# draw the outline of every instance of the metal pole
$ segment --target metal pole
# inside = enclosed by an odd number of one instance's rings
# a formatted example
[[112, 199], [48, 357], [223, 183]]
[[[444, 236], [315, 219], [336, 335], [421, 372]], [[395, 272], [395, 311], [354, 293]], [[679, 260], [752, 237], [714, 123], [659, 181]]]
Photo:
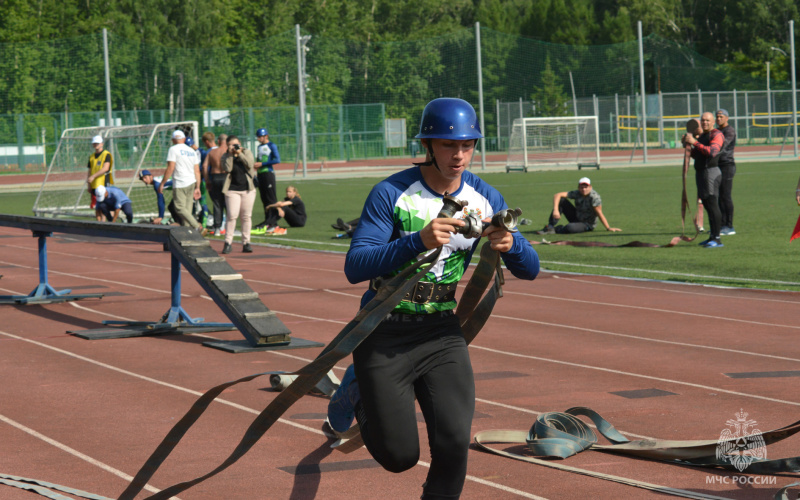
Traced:
[[767, 77], [767, 103], [768, 125], [768, 143], [771, 144], [772, 140], [772, 121], [771, 101], [770, 78], [770, 63], [768, 60], [766, 63]]
[[477, 72], [479, 104], [479, 111], [481, 131], [484, 137], [480, 139], [481, 149], [481, 170], [485, 170], [486, 166], [485, 153], [485, 138], [486, 132], [484, 118], [484, 102], [482, 76], [481, 41], [480, 43], [480, 25], [478, 21], [475, 25], [476, 51], [477, 59]]
[[300, 129], [301, 157], [303, 168], [303, 178], [307, 177], [307, 139], [306, 120], [305, 97], [305, 48], [301, 40], [299, 24], [296, 24], [296, 41], [298, 64], [298, 83], [299, 97]]
[[794, 134], [794, 156], [798, 157], [798, 139], [797, 110], [797, 98], [795, 58], [794, 26], [793, 20], [789, 20], [789, 32], [791, 60], [791, 71], [792, 93], [793, 128]]
[[112, 106], [111, 97], [110, 76], [109, 61], [108, 38], [107, 29], [103, 28], [103, 38], [104, 60], [105, 78], [106, 100], [106, 104], [107, 126], [113, 126], [112, 115]]
[[640, 75], [641, 105], [643, 125], [642, 127], [643, 131], [643, 163], [647, 163], [647, 124], [646, 99], [644, 75], [643, 37], [642, 36], [642, 22], [638, 20], [637, 25], [639, 45]]

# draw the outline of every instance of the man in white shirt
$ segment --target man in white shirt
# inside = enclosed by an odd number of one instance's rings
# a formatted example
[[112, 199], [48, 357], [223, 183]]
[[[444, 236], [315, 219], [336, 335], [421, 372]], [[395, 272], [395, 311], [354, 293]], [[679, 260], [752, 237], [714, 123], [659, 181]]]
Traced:
[[[205, 237], [206, 229], [202, 227], [192, 215], [192, 206], [194, 201], [201, 197], [200, 184], [200, 173], [198, 156], [196, 152], [185, 144], [186, 136], [182, 130], [174, 130], [172, 137], [173, 146], [169, 149], [167, 157], [167, 168], [163, 177], [164, 181], [172, 179], [173, 183], [173, 200], [176, 211], [180, 217], [181, 225], [193, 227]], [[165, 182], [161, 182], [158, 192], [162, 194]]]

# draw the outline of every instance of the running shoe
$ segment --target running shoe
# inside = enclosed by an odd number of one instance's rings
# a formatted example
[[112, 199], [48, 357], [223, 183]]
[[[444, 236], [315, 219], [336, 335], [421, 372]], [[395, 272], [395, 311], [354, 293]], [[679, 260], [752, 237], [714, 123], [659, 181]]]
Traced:
[[251, 233], [255, 235], [264, 235], [266, 232], [266, 226], [257, 226], [251, 229]]
[[726, 227], [728, 226], [721, 228], [720, 234], [723, 235], [735, 235], [736, 233], [734, 228], [732, 227]]
[[253, 253], [253, 250], [250, 244], [251, 243], [247, 243], [243, 245], [243, 253]]
[[287, 234], [287, 228], [277, 227], [270, 233], [273, 235], [283, 235]]
[[327, 419], [331, 428], [340, 433], [346, 431], [350, 428], [355, 417], [355, 405], [360, 399], [360, 393], [354, 371], [354, 365], [351, 364], [347, 369], [339, 386], [332, 396], [328, 406], [328, 412]]
[[232, 250], [232, 246], [231, 244], [225, 243], [223, 249], [221, 253], [224, 254], [230, 254]]
[[710, 243], [712, 240], [713, 242], [713, 237], [708, 237], [710, 238], [706, 240], [699, 243], [698, 244], [699, 246], [703, 246], [704, 247]]
[[711, 240], [703, 247], [707, 248], [720, 248], [725, 246], [718, 240]]

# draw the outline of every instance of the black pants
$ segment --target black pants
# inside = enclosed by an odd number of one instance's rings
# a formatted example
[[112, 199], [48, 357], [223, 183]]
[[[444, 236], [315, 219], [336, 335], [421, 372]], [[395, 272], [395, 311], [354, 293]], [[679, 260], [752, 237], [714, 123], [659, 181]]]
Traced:
[[209, 191], [213, 206], [213, 211], [214, 225], [215, 229], [222, 229], [223, 212], [226, 210], [226, 205], [225, 196], [222, 191], [227, 175], [223, 173], [221, 174], [210, 174], [210, 181], [212, 189]]
[[[108, 222], [113, 221], [113, 213], [115, 210], [114, 208], [103, 202], [99, 202], [97, 206], [105, 217]], [[132, 205], [129, 201], [128, 203], [123, 204], [120, 210], [125, 216], [128, 223], [132, 223], [133, 219], [133, 212]]]
[[699, 170], [696, 170], [696, 180], [698, 196], [702, 201], [705, 208], [709, 215], [710, 233], [710, 238], [719, 238], [721, 227], [721, 215], [718, 198], [719, 198], [720, 186], [722, 176], [719, 167], [712, 167]]
[[587, 223], [578, 221], [576, 207], [566, 198], [561, 198], [559, 205], [559, 211], [563, 217], [564, 217], [570, 222], [563, 226], [556, 226], [561, 219], [555, 219], [551, 211], [548, 224], [555, 227], [557, 233], [562, 234], [571, 234], [580, 233], [593, 230], [593, 226]]
[[736, 170], [735, 164], [719, 167], [722, 175], [719, 193], [719, 204], [721, 215], [721, 227], [733, 227], [733, 221], [734, 205], [732, 199], [732, 190], [733, 180]]
[[[290, 206], [282, 207], [284, 214], [284, 218], [290, 227], [304, 227], [306, 222], [306, 216], [301, 216]], [[265, 218], [265, 224], [269, 226], [276, 226], [281, 218], [276, 208], [271, 208], [267, 210]]]
[[276, 178], [274, 172], [268, 171], [257, 173], [258, 187], [262, 203], [264, 207], [265, 219], [268, 211], [267, 206], [275, 203], [278, 201], [276, 191]]
[[386, 470], [398, 473], [414, 467], [419, 460], [420, 450], [415, 403], [416, 397], [425, 419], [431, 455], [431, 465], [423, 491], [423, 499], [458, 499], [465, 481], [475, 396], [473, 374], [467, 347], [456, 316], [452, 311], [427, 315], [391, 315], [355, 350], [353, 357], [361, 398], [356, 411], [362, 437], [369, 452]]

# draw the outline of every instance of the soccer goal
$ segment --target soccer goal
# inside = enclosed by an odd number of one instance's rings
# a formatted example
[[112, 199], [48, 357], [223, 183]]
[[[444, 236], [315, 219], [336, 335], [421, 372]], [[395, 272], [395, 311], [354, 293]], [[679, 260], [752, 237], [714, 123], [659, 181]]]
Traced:
[[[86, 180], [88, 173], [87, 165], [90, 157], [94, 152], [91, 139], [98, 134], [104, 138], [104, 148], [113, 155], [113, 185], [123, 191], [132, 201], [135, 219], [140, 220], [157, 216], [158, 212], [156, 194], [152, 186], [146, 186], [139, 178], [139, 171], [148, 170], [155, 176], [163, 175], [166, 165], [167, 152], [172, 145], [171, 139], [173, 131], [180, 129], [197, 144], [198, 123], [194, 121], [128, 126], [74, 128], [64, 130], [52, 158], [32, 211], [38, 216], [94, 217], [95, 211], [90, 207], [91, 197]], [[171, 191], [164, 191], [166, 204], [170, 203]]]
[[518, 118], [514, 120], [509, 144], [506, 171], [526, 171], [530, 168], [561, 166], [593, 167], [599, 168], [600, 162], [598, 120], [596, 116], [579, 116], [575, 117], [556, 117]]

